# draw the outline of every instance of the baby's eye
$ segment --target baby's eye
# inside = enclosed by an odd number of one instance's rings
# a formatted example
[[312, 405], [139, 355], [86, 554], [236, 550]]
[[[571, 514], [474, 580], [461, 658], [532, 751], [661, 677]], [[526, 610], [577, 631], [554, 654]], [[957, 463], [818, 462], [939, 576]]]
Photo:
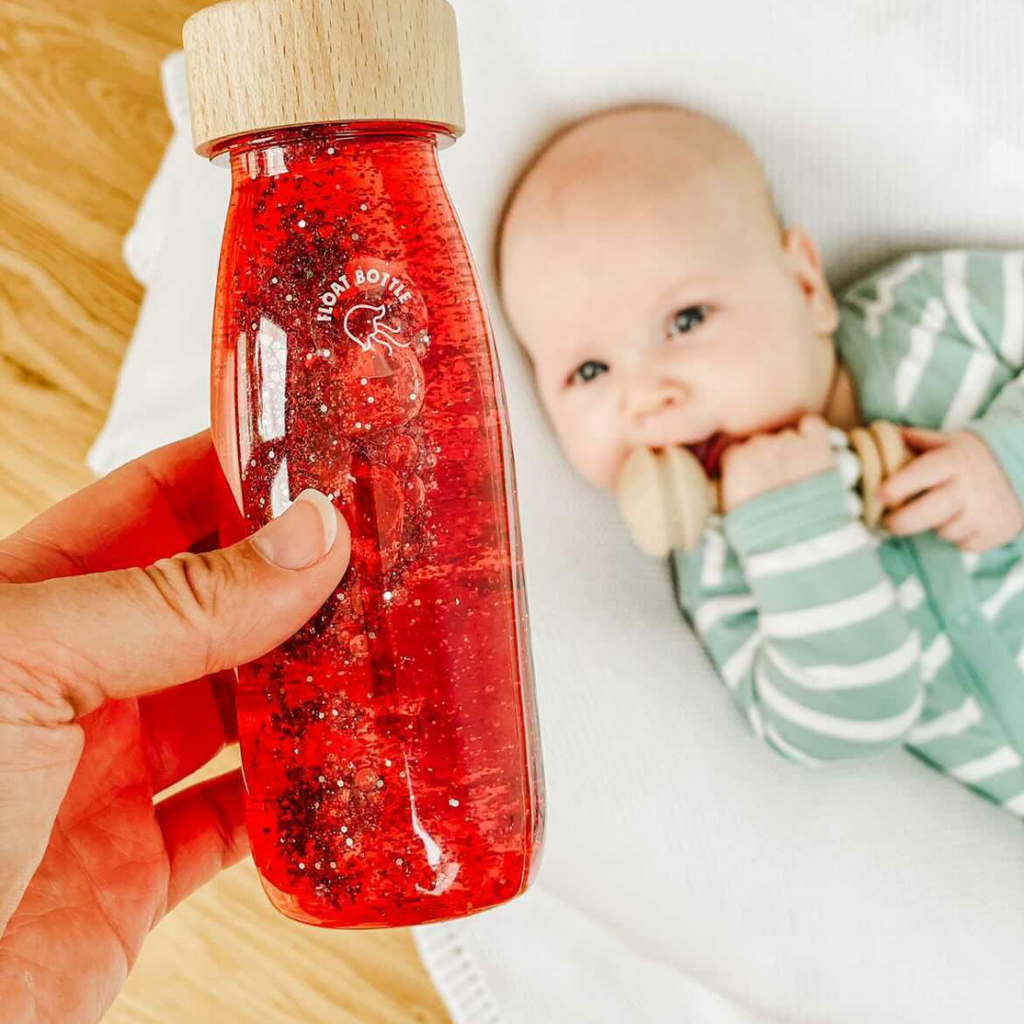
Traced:
[[704, 321], [707, 314], [707, 307], [701, 304], [686, 307], [675, 313], [671, 323], [670, 334], [679, 333], [687, 333]]
[[570, 377], [569, 383], [574, 384], [578, 382], [583, 383], [588, 383], [600, 375], [609, 371], [608, 365], [602, 362], [593, 360], [589, 360], [580, 365]]

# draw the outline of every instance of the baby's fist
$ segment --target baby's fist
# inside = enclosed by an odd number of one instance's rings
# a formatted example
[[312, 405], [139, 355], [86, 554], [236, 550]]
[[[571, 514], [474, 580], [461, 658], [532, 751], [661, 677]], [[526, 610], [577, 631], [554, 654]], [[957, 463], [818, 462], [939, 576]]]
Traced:
[[931, 529], [944, 539], [965, 551], [982, 552], [1006, 543], [1024, 531], [1024, 511], [1009, 481], [988, 445], [976, 434], [965, 430], [949, 434], [904, 427], [903, 434], [910, 447], [920, 454], [879, 488], [878, 497], [884, 506], [896, 509], [885, 518], [885, 525], [891, 533], [902, 535], [919, 533]]
[[771, 434], [757, 434], [743, 442], [731, 445], [724, 453], [722, 461], [722, 506], [726, 512], [757, 496], [833, 469], [836, 464], [836, 456], [829, 444], [827, 424], [820, 416], [809, 414], [802, 417], [796, 429], [790, 428]]

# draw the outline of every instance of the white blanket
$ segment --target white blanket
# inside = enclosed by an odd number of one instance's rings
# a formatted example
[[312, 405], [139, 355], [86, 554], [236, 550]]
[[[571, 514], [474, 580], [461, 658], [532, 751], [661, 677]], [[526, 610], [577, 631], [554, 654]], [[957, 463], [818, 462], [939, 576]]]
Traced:
[[[1024, 834], [1019, 823], [898, 751], [878, 760], [814, 772], [783, 761], [753, 739], [674, 608], [667, 568], [634, 550], [609, 501], [571, 476], [537, 407], [523, 363], [498, 315], [488, 263], [495, 217], [519, 163], [555, 124], [608, 103], [657, 98], [692, 103], [734, 122], [762, 152], [787, 219], [802, 223], [820, 240], [834, 284], [908, 248], [962, 244], [1019, 246], [1024, 238], [1024, 98], [1018, 66], [1024, 43], [1024, 8], [1010, 0], [845, 0], [841, 2], [614, 0], [457, 0], [468, 122], [467, 136], [441, 155], [444, 172], [476, 257], [495, 323], [512, 416], [549, 794], [548, 845], [537, 889], [505, 909], [417, 933], [421, 950], [458, 1024], [767, 1024], [772, 1021], [854, 1024], [1000, 1024], [1024, 1020]], [[126, 245], [126, 258], [148, 290], [108, 424], [90, 456], [99, 471], [207, 423], [208, 345], [219, 236], [227, 197], [227, 176], [189, 153], [180, 62], [170, 61], [164, 80], [177, 131]]]

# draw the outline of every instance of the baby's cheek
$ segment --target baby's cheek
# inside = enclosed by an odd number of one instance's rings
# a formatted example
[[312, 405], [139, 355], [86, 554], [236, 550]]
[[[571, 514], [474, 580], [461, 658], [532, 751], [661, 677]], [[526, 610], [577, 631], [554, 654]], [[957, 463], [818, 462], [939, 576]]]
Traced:
[[621, 466], [627, 453], [621, 440], [614, 431], [611, 424], [601, 418], [567, 415], [556, 421], [556, 430], [561, 445], [573, 467], [586, 479], [593, 484], [604, 489], [613, 490]]
[[801, 360], [796, 360], [790, 339], [774, 337], [766, 332], [753, 343], [733, 348], [713, 379], [705, 381], [701, 393], [707, 408], [714, 411], [719, 427], [735, 433], [748, 433], [762, 428], [789, 414], [794, 406], [794, 395], [802, 393], [806, 369]]

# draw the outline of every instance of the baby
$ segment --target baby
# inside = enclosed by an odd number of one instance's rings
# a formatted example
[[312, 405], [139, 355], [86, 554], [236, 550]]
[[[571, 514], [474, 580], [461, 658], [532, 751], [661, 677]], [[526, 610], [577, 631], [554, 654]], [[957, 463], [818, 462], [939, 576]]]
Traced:
[[[499, 287], [509, 323], [532, 359], [540, 396], [571, 463], [591, 483], [612, 490], [628, 454], [638, 447], [688, 446], [721, 483], [723, 515], [710, 518], [697, 549], [671, 553], [679, 602], [753, 731], [780, 755], [808, 765], [875, 754], [898, 743], [1014, 814], [1024, 812], [1024, 252], [964, 251], [917, 253], [886, 266], [833, 298], [814, 241], [802, 228], [782, 225], [758, 158], [740, 136], [714, 119], [670, 105], [638, 105], [603, 111], [559, 132], [527, 167], [509, 196], [496, 246]], [[829, 425], [845, 430], [877, 419], [900, 423], [914, 459], [883, 483], [877, 495], [887, 512], [884, 532], [871, 532], [852, 513], [829, 440]]]

